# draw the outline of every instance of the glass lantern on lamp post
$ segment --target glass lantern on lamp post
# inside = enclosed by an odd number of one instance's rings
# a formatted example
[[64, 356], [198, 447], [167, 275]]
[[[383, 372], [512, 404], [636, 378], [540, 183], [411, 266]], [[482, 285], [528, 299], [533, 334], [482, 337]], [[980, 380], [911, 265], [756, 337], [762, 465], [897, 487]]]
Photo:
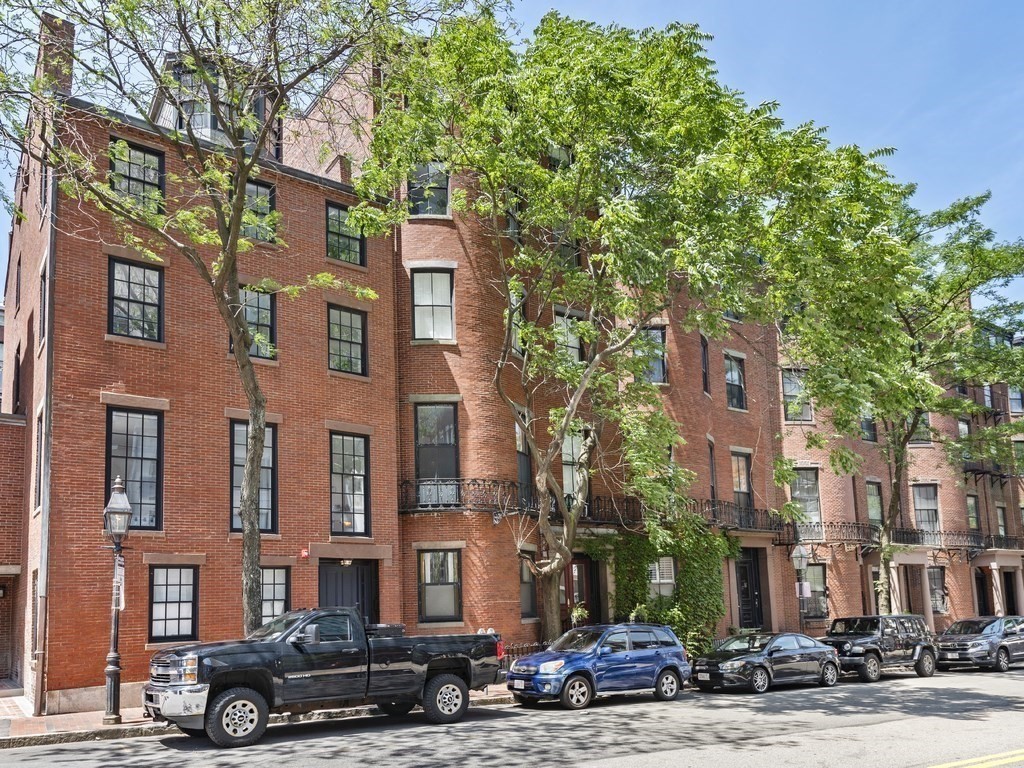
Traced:
[[129, 533], [132, 515], [132, 508], [125, 492], [121, 477], [117, 476], [114, 482], [110, 498], [103, 512], [104, 524], [104, 535], [111, 540], [114, 557], [114, 568], [112, 589], [110, 650], [106, 658], [106, 709], [103, 720], [103, 724], [121, 724], [121, 716], [119, 711], [120, 699], [120, 658], [118, 650], [119, 614], [122, 607], [121, 598], [124, 581], [124, 560], [122, 552], [122, 545]]
[[800, 631], [804, 632], [805, 603], [804, 588], [804, 577], [809, 558], [808, 550], [803, 544], [798, 541], [791, 554], [791, 561], [796, 573], [796, 580], [799, 615]]

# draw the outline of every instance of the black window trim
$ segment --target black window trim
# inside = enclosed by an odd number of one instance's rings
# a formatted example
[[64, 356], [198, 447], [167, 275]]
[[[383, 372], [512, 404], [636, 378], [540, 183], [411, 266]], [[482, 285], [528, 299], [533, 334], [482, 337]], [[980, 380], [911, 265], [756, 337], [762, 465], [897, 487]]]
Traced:
[[[462, 558], [463, 550], [459, 548], [441, 548], [439, 549], [425, 549], [417, 550], [418, 590], [418, 623], [423, 624], [446, 622], [463, 622], [464, 609], [463, 590], [463, 565]], [[456, 553], [457, 573], [455, 583], [458, 599], [458, 614], [454, 616], [434, 617], [426, 618], [424, 611], [424, 587], [426, 586], [424, 568], [424, 555], [433, 553]]]
[[[271, 494], [271, 529], [260, 529], [261, 535], [275, 535], [279, 533], [278, 476], [278, 455], [279, 433], [277, 429], [278, 424], [268, 423], [264, 426], [273, 432], [273, 443], [271, 447], [271, 481], [272, 485]], [[233, 522], [234, 513], [233, 506], [233, 471], [235, 466], [234, 445], [234, 431], [236, 425], [244, 425], [248, 431], [248, 421], [244, 419], [230, 419], [228, 435], [229, 439], [229, 508], [228, 513], [229, 533], [240, 533], [243, 529], [241, 525], [236, 528]]]
[[[199, 641], [199, 597], [200, 567], [196, 565], [178, 564], [155, 564], [149, 566], [149, 590], [147, 635], [149, 643], [167, 643], [189, 641]], [[153, 623], [154, 589], [155, 584], [154, 574], [157, 569], [191, 570], [193, 574], [192, 591], [192, 625], [193, 631], [191, 635], [165, 636], [156, 637], [152, 635]]]
[[[128, 148], [158, 157], [158, 165], [160, 200], [156, 214], [162, 214], [166, 212], [166, 177], [165, 154], [163, 150], [132, 141], [114, 134], [110, 134], [108, 147], [120, 142], [124, 142]], [[115, 158], [111, 154], [109, 158], [110, 182], [111, 188], [114, 189]]]
[[[276, 293], [259, 291], [255, 290], [249, 285], [240, 285], [239, 290], [239, 310], [244, 316], [248, 303], [241, 297], [242, 291], [263, 296], [268, 296], [270, 300], [270, 329], [268, 342], [269, 346], [268, 354], [260, 354], [259, 345], [254, 339], [253, 346], [257, 350], [255, 351], [250, 347], [249, 356], [260, 360], [277, 360], [277, 297]], [[229, 336], [229, 352], [233, 352], [233, 339]], [[246, 318], [246, 324], [252, 334], [251, 329]]]
[[114, 478], [110, 478], [111, 461], [112, 416], [115, 411], [156, 416], [158, 433], [157, 444], [156, 516], [156, 523], [154, 527], [132, 525], [133, 530], [160, 531], [164, 530], [163, 521], [163, 488], [165, 456], [164, 451], [164, 411], [134, 408], [112, 405], [107, 405], [105, 417], [106, 424], [105, 445], [105, 467], [103, 489], [103, 499], [108, 497]]
[[[337, 430], [330, 430], [329, 434], [328, 457], [328, 475], [329, 481], [333, 480], [334, 437], [352, 437], [362, 439], [364, 448], [364, 531], [348, 533], [334, 529], [333, 510], [329, 510], [329, 524], [330, 536], [361, 537], [371, 537], [373, 533], [372, 523], [371, 480], [372, 476], [371, 465], [370, 437], [369, 435]], [[329, 504], [332, 493], [329, 485], [328, 492]]]
[[706, 336], [700, 333], [701, 357], [702, 387], [704, 393], [709, 396], [711, 395], [710, 375], [710, 357], [709, 342]]
[[[328, 370], [369, 379], [369, 348], [368, 313], [364, 311], [343, 305], [328, 302], [327, 307]], [[333, 367], [331, 361], [330, 343], [332, 339], [330, 332], [332, 309], [361, 316], [362, 330], [361, 355], [362, 372], [358, 373]]]
[[[736, 384], [730, 383], [728, 379], [729, 373], [727, 363], [725, 367], [726, 402], [727, 408], [738, 411], [749, 411], [749, 406], [747, 388], [747, 381], [745, 369], [745, 358], [733, 352], [725, 351], [723, 354], [723, 360], [730, 360], [738, 367], [739, 373], [740, 383]], [[731, 404], [729, 396], [729, 387], [738, 387], [741, 394], [742, 404], [738, 406]]]
[[359, 262], [352, 262], [342, 259], [338, 259], [330, 256], [329, 244], [332, 233], [330, 229], [330, 213], [332, 208], [340, 209], [347, 213], [350, 210], [351, 206], [329, 200], [325, 200], [325, 256], [332, 264], [336, 263], [351, 266], [367, 267], [367, 237], [361, 233], [358, 237], [359, 241]]
[[[159, 343], [165, 342], [165, 272], [163, 266], [146, 262], [142, 262], [110, 256], [108, 260], [107, 303], [107, 334], [121, 338], [128, 338]], [[122, 264], [128, 267], [135, 266], [156, 271], [159, 275], [158, 290], [158, 332], [156, 340], [114, 332], [114, 264]]]
[[[249, 178], [246, 182], [246, 186], [250, 184], [268, 190], [269, 209], [265, 215], [269, 216], [277, 211], [276, 195], [277, 184]], [[241, 229], [240, 236], [259, 242], [268, 243], [273, 242], [277, 235], [277, 228], [276, 224], [272, 227], [268, 225], [264, 225], [271, 231], [271, 238], [264, 238], [253, 235], [246, 234], [246, 225], [242, 224]], [[244, 208], [259, 215], [257, 212], [250, 209], [246, 200]], [[243, 190], [243, 195], [247, 198], [247, 191]]]
[[461, 476], [461, 451], [459, 427], [459, 403], [454, 401], [447, 402], [426, 402], [413, 404], [414, 412], [414, 475], [418, 490], [420, 478], [419, 445], [419, 407], [424, 406], [450, 406], [453, 410], [453, 427], [455, 440], [454, 444], [455, 452], [455, 477], [450, 480], [458, 486], [458, 482]]

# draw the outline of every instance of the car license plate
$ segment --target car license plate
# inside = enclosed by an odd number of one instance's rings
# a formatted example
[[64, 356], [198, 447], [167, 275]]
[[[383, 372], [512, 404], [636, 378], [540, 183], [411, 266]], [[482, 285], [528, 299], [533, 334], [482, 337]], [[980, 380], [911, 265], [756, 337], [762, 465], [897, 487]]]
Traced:
[[942, 659], [956, 659], [958, 656], [958, 654], [954, 652], [944, 652], [940, 654]]
[[513, 681], [513, 689], [525, 689], [525, 681], [517, 679]]
[[709, 673], [698, 673], [697, 677], [699, 681], [700, 680], [705, 680], [705, 681], [710, 679], [710, 677]]

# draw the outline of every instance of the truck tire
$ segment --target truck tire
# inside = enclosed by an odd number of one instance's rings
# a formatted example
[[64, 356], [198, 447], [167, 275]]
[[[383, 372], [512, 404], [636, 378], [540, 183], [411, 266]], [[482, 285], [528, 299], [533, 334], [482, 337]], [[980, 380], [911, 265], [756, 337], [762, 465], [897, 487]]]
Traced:
[[406, 716], [415, 706], [415, 702], [377, 702], [376, 707], [382, 713], [391, 716]]
[[877, 654], [870, 653], [865, 656], [864, 663], [859, 667], [858, 672], [859, 679], [863, 682], [873, 683], [878, 681], [881, 676], [881, 663]]
[[424, 689], [422, 707], [427, 718], [431, 722], [437, 724], [444, 724], [453, 723], [461, 720], [469, 706], [468, 687], [463, 679], [453, 674], [439, 674], [428, 681]]
[[921, 654], [916, 663], [914, 668], [916, 673], [919, 677], [931, 677], [935, 671], [935, 658], [931, 651], [924, 650]]
[[248, 687], [237, 687], [223, 691], [214, 698], [206, 713], [206, 733], [217, 746], [230, 748], [248, 746], [256, 742], [265, 732], [269, 718], [269, 709], [266, 701], [260, 693]]
[[207, 736], [205, 729], [199, 728], [186, 728], [178, 725], [179, 730], [184, 734], [190, 737], [195, 738], [201, 738]]

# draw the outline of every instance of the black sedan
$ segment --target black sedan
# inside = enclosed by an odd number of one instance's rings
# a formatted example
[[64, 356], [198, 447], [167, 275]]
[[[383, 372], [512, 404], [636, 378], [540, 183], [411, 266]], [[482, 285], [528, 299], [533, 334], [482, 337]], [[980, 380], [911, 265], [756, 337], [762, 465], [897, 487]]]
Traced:
[[829, 688], [837, 683], [840, 671], [836, 650], [806, 635], [794, 633], [776, 634], [746, 634], [729, 637], [713, 652], [696, 660], [692, 680], [701, 691], [710, 691], [716, 687], [744, 687], [756, 693], [763, 693], [773, 684], [816, 682]]

